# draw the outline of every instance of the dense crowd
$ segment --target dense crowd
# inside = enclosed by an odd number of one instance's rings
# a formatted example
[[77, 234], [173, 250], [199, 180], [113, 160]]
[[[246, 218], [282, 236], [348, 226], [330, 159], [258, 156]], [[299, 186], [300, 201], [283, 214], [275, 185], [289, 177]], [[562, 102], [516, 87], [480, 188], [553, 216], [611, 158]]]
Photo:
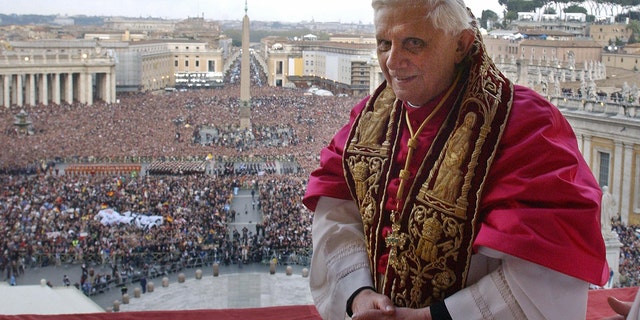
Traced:
[[[113, 281], [127, 270], [155, 271], [187, 264], [196, 259], [229, 263], [245, 263], [273, 259], [290, 262], [309, 255], [310, 247], [310, 214], [300, 202], [308, 172], [317, 165], [317, 154], [336, 130], [345, 123], [356, 98], [307, 95], [303, 89], [252, 87], [251, 123], [253, 140], [244, 140], [240, 149], [237, 144], [211, 144], [193, 143], [194, 128], [233, 128], [239, 121], [239, 87], [229, 84], [224, 89], [124, 94], [113, 104], [98, 102], [92, 105], [74, 104], [13, 107], [0, 110], [0, 148], [6, 152], [0, 153], [0, 226], [4, 236], [0, 240], [0, 267], [3, 279], [18, 276], [28, 267], [66, 263], [109, 264], [114, 268], [112, 275], [90, 275], [81, 286], [97, 286], [109, 278]], [[255, 223], [255, 230], [245, 230], [230, 237], [228, 225], [236, 213], [229, 209], [234, 187], [256, 188], [264, 221]], [[62, 175], [61, 164], [142, 163], [148, 171], [140, 175]], [[95, 216], [106, 208], [119, 212], [163, 216], [165, 223], [158, 227], [144, 228], [128, 224], [104, 225]], [[20, 110], [25, 110], [32, 125], [32, 134], [23, 134], [14, 123]], [[247, 179], [256, 180], [255, 184], [246, 183]], [[210, 166], [203, 173], [203, 163]], [[219, 129], [220, 134], [234, 135]]]
[[[110, 104], [99, 102], [89, 106], [81, 104], [44, 105], [4, 108], [0, 110], [0, 148], [5, 151], [0, 154], [0, 171], [5, 172], [20, 172], [28, 168], [34, 169], [40, 162], [57, 160], [67, 162], [89, 157], [100, 158], [128, 158], [133, 159], [171, 157], [204, 157], [209, 154], [216, 156], [240, 157], [248, 154], [266, 156], [294, 156], [306, 171], [316, 166], [319, 151], [338, 128], [346, 123], [349, 111], [357, 99], [348, 97], [332, 97], [305, 95], [305, 90], [262, 87], [252, 89], [251, 125], [257, 128], [255, 135], [269, 134], [272, 127], [278, 134], [271, 134], [272, 139], [282, 140], [287, 136], [287, 143], [262, 143], [260, 139], [245, 148], [238, 148], [234, 145], [205, 145], [193, 143], [194, 128], [207, 126], [220, 128], [232, 124], [239, 124], [239, 86], [229, 86], [222, 89], [200, 90], [164, 93], [140, 93], [119, 95], [119, 103]], [[30, 135], [19, 134], [15, 123], [15, 117], [23, 108], [32, 123], [34, 134]], [[285, 130], [277, 130], [286, 124]]]
[[624, 225], [618, 222], [613, 225], [613, 230], [617, 233], [622, 245], [620, 255], [620, 263], [619, 267], [620, 277], [620, 286], [624, 287], [633, 286], [640, 286], [640, 225]]
[[[202, 262], [237, 263], [259, 262], [275, 258], [290, 261], [292, 256], [307, 256], [311, 248], [310, 222], [311, 214], [300, 203], [306, 179], [287, 175], [253, 176], [216, 176], [202, 175], [121, 177], [20, 175], [16, 176], [1, 176], [0, 228], [5, 236], [0, 240], [2, 280], [17, 276], [29, 266], [42, 266], [74, 262], [95, 265], [108, 263], [114, 267], [113, 280], [121, 275], [117, 270], [144, 270], [169, 268], [173, 265], [186, 266], [198, 257]], [[229, 238], [229, 224], [237, 213], [231, 209], [234, 188], [250, 188], [257, 192], [257, 204], [263, 215], [263, 219]], [[132, 223], [106, 223], [97, 217], [106, 208], [119, 212], [132, 212], [145, 216], [162, 216], [165, 223], [151, 226], [143, 226]]]

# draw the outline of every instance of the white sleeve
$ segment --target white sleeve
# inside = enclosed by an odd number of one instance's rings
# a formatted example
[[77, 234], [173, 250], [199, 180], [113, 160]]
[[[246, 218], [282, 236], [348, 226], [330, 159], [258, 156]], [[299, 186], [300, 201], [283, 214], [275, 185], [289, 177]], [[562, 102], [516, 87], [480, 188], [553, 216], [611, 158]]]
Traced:
[[539, 265], [485, 247], [481, 247], [478, 254], [487, 256], [489, 260], [499, 259], [501, 263], [498, 267], [475, 283], [444, 300], [449, 312], [454, 320], [461, 319], [469, 320], [478, 319], [494, 319], [498, 320], [517, 319], [585, 319], [589, 284], [584, 281], [555, 271]]
[[629, 320], [640, 320], [640, 289], [636, 294], [636, 296], [631, 309], [626, 319]]
[[364, 238], [362, 220], [354, 201], [322, 197], [318, 201], [314, 215], [312, 232], [313, 252], [310, 270], [310, 289], [317, 309], [323, 319], [344, 319], [346, 314], [346, 303], [351, 294], [360, 287], [373, 286], [372, 278]]

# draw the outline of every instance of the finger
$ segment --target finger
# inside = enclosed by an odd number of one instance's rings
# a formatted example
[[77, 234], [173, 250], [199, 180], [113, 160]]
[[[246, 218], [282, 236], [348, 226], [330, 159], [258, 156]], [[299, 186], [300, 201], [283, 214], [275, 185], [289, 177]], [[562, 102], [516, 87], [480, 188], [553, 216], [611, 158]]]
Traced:
[[352, 319], [353, 320], [361, 320], [374, 319], [378, 320], [387, 319], [392, 319], [393, 315], [393, 312], [389, 314], [389, 312], [384, 310], [375, 309], [371, 309], [369, 310], [365, 310], [356, 314], [353, 314]]
[[631, 302], [627, 302], [621, 301], [614, 297], [611, 296], [607, 298], [607, 301], [610, 306], [616, 313], [620, 315], [627, 316], [630, 311], [631, 307]]

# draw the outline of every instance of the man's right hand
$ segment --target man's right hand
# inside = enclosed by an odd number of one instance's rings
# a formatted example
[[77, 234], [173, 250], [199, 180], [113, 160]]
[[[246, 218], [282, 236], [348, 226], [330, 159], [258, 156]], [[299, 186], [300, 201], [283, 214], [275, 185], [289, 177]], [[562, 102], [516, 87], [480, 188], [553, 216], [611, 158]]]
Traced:
[[375, 319], [393, 319], [395, 312], [395, 307], [389, 298], [370, 289], [365, 289], [356, 295], [352, 302], [351, 309], [353, 313], [352, 319], [356, 320]]
[[617, 314], [617, 315], [603, 319], [604, 320], [625, 320], [631, 309], [632, 302], [625, 301], [621, 301], [614, 297], [609, 296], [607, 301], [610, 306]]

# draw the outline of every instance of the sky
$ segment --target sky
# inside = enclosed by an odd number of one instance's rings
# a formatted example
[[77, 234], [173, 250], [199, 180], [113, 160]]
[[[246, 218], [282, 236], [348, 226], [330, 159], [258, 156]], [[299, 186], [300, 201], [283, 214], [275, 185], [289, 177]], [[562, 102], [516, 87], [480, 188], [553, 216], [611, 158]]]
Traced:
[[[44, 14], [75, 15], [82, 14], [87, 15], [141, 17], [155, 17], [171, 19], [181, 19], [204, 16], [206, 20], [241, 20], [244, 15], [245, 0], [0, 0], [0, 14]], [[251, 20], [292, 22], [307, 21], [313, 20], [323, 22], [353, 22], [372, 23], [373, 10], [370, 5], [372, 0], [318, 0], [314, 1], [296, 0], [247, 0], [248, 8], [248, 14]], [[489, 9], [501, 15], [502, 10], [497, 0], [465, 0], [466, 3], [478, 18], [483, 10]]]

